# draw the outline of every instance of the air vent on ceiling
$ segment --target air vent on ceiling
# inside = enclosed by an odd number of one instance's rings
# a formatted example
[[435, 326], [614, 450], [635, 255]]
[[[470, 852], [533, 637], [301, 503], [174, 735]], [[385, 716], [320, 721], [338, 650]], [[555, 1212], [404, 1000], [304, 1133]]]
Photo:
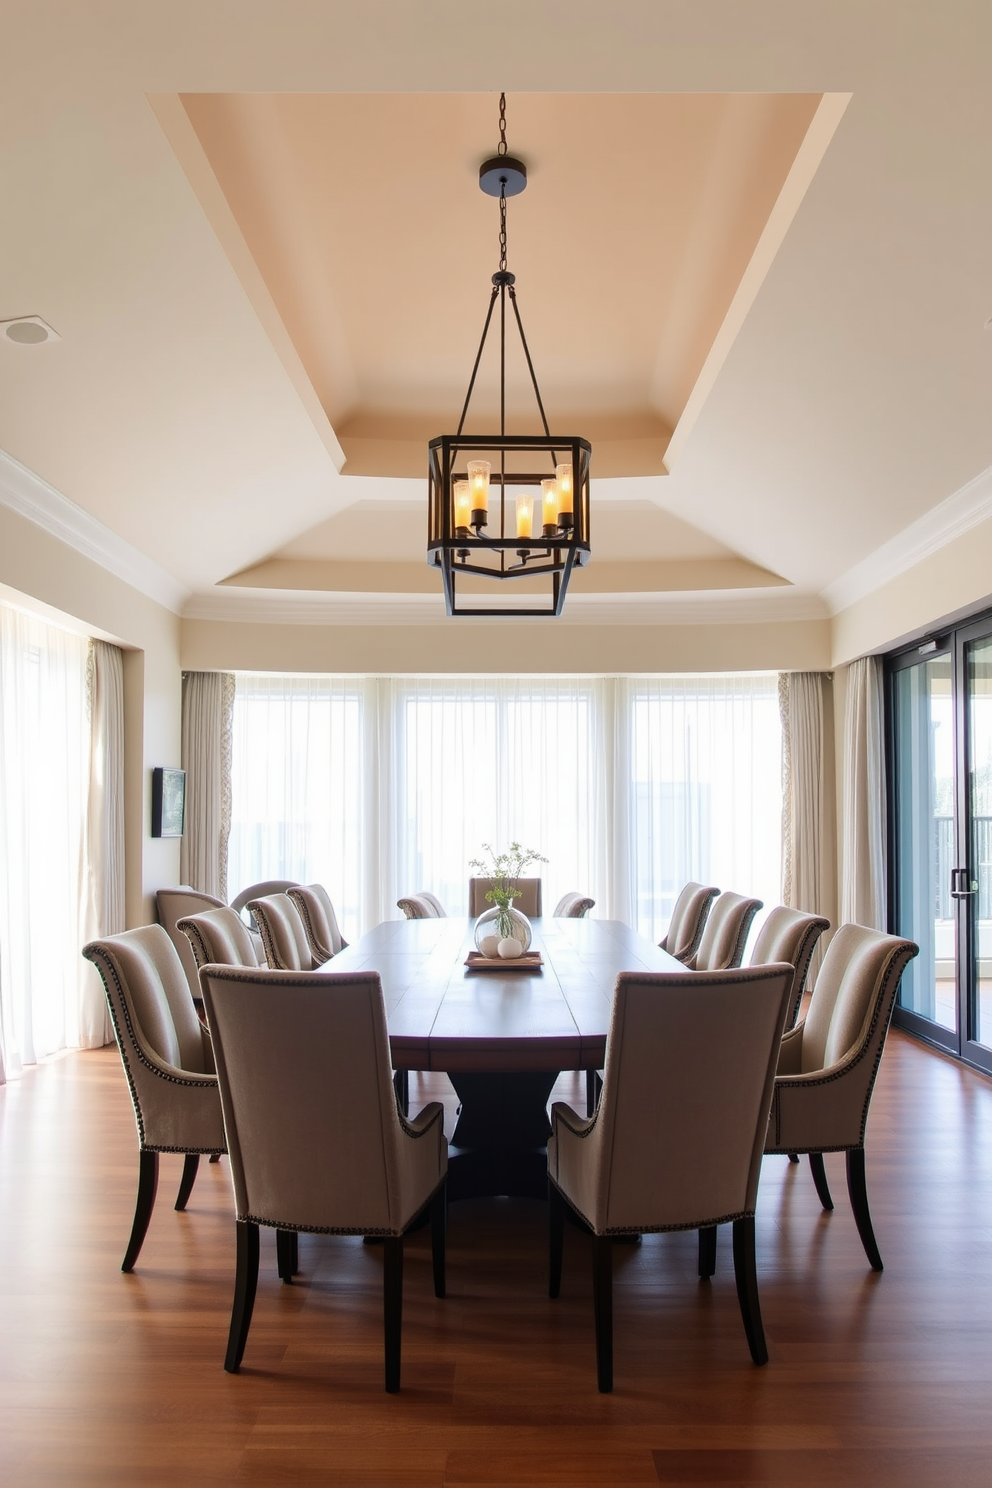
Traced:
[[61, 339], [58, 333], [38, 315], [33, 314], [0, 321], [0, 333], [9, 341], [19, 345], [38, 345], [48, 342], [57, 341]]

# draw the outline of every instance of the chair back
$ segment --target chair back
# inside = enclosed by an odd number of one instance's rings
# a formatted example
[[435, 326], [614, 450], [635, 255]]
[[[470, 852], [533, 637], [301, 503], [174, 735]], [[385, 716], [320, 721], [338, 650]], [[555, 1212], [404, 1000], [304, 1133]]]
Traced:
[[751, 966], [773, 963], [790, 962], [795, 969], [790, 1008], [785, 1026], [790, 1029], [796, 1021], [813, 953], [820, 936], [830, 927], [826, 918], [782, 906], [772, 910], [758, 933], [750, 959]]
[[314, 963], [302, 918], [296, 906], [285, 892], [250, 901], [246, 906], [252, 915], [260, 933], [267, 965], [272, 970], [297, 971], [313, 969]]
[[420, 890], [417, 897], [425, 901], [434, 909], [436, 917], [441, 918], [447, 917], [447, 914], [443, 906], [437, 897], [428, 891], [424, 890]]
[[667, 932], [660, 944], [661, 948], [680, 961], [687, 961], [695, 954], [713, 901], [720, 891], [716, 888], [690, 881], [684, 887], [675, 903]]
[[425, 896], [419, 894], [401, 897], [397, 902], [397, 906], [403, 913], [407, 919], [428, 919], [440, 917], [433, 905]]
[[595, 900], [575, 892], [571, 892], [564, 895], [559, 901], [553, 912], [554, 917], [561, 917], [578, 918], [585, 917], [595, 904]]
[[[423, 1189], [414, 1197], [409, 1163], [400, 1158], [401, 1127], [392, 1080], [386, 1020], [381, 984], [378, 974], [291, 973], [206, 967], [201, 983], [212, 1032], [239, 1219], [310, 1231], [398, 1234], [423, 1202]], [[437, 1140], [405, 1145], [424, 1149], [423, 1162], [440, 1164]]]
[[594, 1148], [587, 1197], [576, 1193], [572, 1181], [567, 1186], [598, 1233], [705, 1226], [753, 1214], [780, 1042], [792, 981], [792, 967], [783, 965], [705, 973], [621, 974], [617, 980]]
[[[528, 878], [517, 879], [517, 885], [521, 892], [519, 897], [514, 898], [513, 907], [529, 918], [542, 917], [542, 880], [536, 877]], [[493, 906], [485, 898], [491, 887], [490, 879], [473, 877], [469, 881], [469, 916], [477, 917]]]
[[710, 971], [740, 967], [750, 926], [757, 912], [763, 907], [762, 901], [727, 892], [718, 895], [711, 908], [695, 955], [685, 963], [700, 971]]
[[271, 880], [257, 883], [242, 890], [231, 902], [230, 907], [240, 914], [243, 909], [250, 908], [249, 901], [287, 891], [291, 887], [298, 887], [297, 881], [287, 880]]
[[301, 917], [314, 963], [319, 964], [330, 959], [348, 945], [341, 934], [334, 908], [325, 888], [318, 883], [307, 886], [293, 886], [286, 891]]
[[[831, 1067], [862, 1049], [870, 1056], [875, 1049], [880, 1053], [890, 1018], [900, 975], [908, 961], [918, 953], [918, 947], [910, 941], [851, 923], [840, 927], [826, 951], [802, 1028], [801, 1073], [805, 1074]], [[877, 1061], [869, 1057], [872, 1080]]]
[[178, 928], [190, 945], [197, 968], [210, 963], [254, 967], [259, 964], [254, 939], [239, 915], [233, 908], [222, 907], [182, 918], [178, 923]]
[[197, 968], [188, 939], [178, 928], [178, 919], [202, 913], [212, 908], [223, 907], [224, 901], [212, 895], [200, 892], [186, 886], [180, 886], [175, 888], [161, 888], [156, 893], [156, 905], [159, 924], [164, 928], [176, 950], [184, 970], [191, 993], [195, 997], [199, 998], [199, 989]]
[[150, 925], [91, 942], [84, 947], [82, 954], [97, 966], [105, 985], [112, 1018], [122, 1055], [151, 1056], [170, 1066], [199, 1074], [208, 1073], [202, 1030], [178, 954], [162, 926]]

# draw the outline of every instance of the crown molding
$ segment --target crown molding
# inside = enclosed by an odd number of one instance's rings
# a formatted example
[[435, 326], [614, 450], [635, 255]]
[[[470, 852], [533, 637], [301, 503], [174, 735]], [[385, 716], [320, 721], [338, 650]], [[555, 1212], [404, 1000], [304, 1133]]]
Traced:
[[992, 517], [992, 467], [980, 474], [825, 587], [821, 593], [832, 615], [837, 614], [885, 585], [940, 549]]
[[25, 518], [75, 551], [174, 613], [180, 614], [191, 591], [150, 559], [7, 453], [0, 451], [0, 505]]
[[[743, 590], [677, 594], [569, 595], [559, 626], [752, 624], [827, 619], [827, 610], [821, 596], [780, 588], [765, 591]], [[297, 625], [405, 625], [424, 626], [449, 624], [440, 595], [366, 595], [334, 593], [225, 590], [193, 595], [181, 613], [188, 620]], [[541, 619], [523, 619], [509, 616], [502, 620], [497, 617], [458, 617], [457, 624], [534, 626], [544, 623]]]

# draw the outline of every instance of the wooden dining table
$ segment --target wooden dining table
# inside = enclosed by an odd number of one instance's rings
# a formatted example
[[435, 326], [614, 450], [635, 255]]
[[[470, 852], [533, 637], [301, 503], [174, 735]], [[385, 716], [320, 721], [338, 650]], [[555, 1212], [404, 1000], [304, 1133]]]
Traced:
[[547, 1102], [560, 1071], [602, 1069], [616, 978], [619, 972], [682, 972], [684, 967], [642, 935], [617, 920], [546, 918], [533, 920], [533, 949], [542, 955], [540, 968], [477, 970], [464, 964], [474, 946], [473, 921], [451, 918], [384, 922], [339, 953], [324, 969], [334, 973], [375, 970], [382, 980], [393, 1066], [396, 1071], [444, 1071], [461, 1101], [457, 1122], [450, 1136], [449, 1194], [453, 1199], [494, 1193], [538, 1198], [546, 1195]]

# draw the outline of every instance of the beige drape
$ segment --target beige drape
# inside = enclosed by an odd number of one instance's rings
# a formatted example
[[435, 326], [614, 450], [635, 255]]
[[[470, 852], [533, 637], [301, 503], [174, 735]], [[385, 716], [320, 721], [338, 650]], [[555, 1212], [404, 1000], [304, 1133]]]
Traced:
[[198, 890], [226, 900], [228, 842], [230, 833], [232, 724], [235, 684], [234, 674], [193, 672], [184, 674], [182, 704], [182, 766], [186, 773], [186, 809], [184, 834], [181, 845], [180, 868], [182, 881]]
[[[828, 913], [828, 847], [823, 834], [827, 825], [824, 756], [825, 691], [830, 681], [828, 673], [780, 673], [779, 692], [783, 739], [782, 904], [811, 913]], [[814, 957], [813, 971], [820, 960]]]
[[[90, 641], [87, 663], [87, 687], [90, 722], [89, 776], [85, 818], [85, 840], [82, 885], [82, 929], [84, 942], [97, 937], [120, 933], [125, 929], [125, 893], [123, 792], [124, 769], [124, 713], [123, 658], [120, 648], [98, 640]], [[95, 968], [86, 962], [79, 1011], [79, 1043], [82, 1048], [100, 1047], [114, 1039], [102, 985]]]
[[841, 903], [842, 918], [879, 930], [887, 929], [887, 893], [885, 847], [886, 815], [882, 665], [878, 658], [868, 657], [854, 661], [848, 670], [844, 730]]

